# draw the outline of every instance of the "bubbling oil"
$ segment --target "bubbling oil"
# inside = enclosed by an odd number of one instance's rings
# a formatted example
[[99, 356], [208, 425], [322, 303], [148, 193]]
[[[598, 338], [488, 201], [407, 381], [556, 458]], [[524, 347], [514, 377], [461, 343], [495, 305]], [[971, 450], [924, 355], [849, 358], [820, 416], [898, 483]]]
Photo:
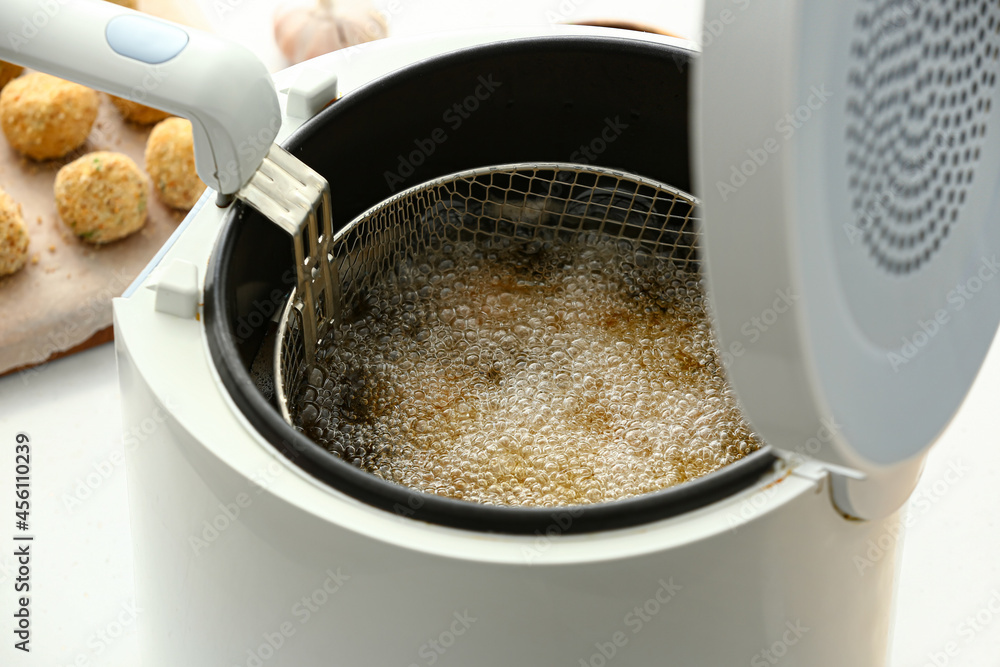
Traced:
[[441, 245], [397, 268], [394, 276], [365, 296], [352, 318], [340, 324], [322, 348], [293, 407], [297, 427], [335, 455], [386, 480], [438, 495], [486, 504], [552, 507], [596, 503], [641, 495], [698, 478], [735, 461], [760, 447], [723, 376], [698, 274], [665, 258], [655, 257], [636, 243], [590, 237], [572, 243], [495, 241], [486, 247], [461, 242]]

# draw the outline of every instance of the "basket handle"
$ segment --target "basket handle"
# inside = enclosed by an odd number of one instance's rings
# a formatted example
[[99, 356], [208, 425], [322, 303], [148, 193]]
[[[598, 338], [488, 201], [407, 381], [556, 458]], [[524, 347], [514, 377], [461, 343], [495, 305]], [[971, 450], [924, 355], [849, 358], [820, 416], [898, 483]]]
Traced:
[[265, 157], [280, 127], [281, 114], [271, 77], [263, 63], [245, 47], [210, 34], [129, 10], [101, 0], [3, 0], [0, 6], [0, 58], [188, 118], [193, 124], [196, 168], [201, 180], [224, 196], [234, 194], [250, 179]]

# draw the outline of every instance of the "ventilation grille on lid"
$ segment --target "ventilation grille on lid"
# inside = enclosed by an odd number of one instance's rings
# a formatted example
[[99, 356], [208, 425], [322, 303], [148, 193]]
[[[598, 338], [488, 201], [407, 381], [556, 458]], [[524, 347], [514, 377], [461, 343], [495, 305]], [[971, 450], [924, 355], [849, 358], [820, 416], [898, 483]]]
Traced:
[[1000, 68], [1000, 0], [866, 0], [856, 17], [849, 78], [847, 145], [849, 182], [855, 226], [875, 263], [891, 273], [905, 274], [918, 269], [940, 248], [960, 216], [984, 144], [993, 91]]

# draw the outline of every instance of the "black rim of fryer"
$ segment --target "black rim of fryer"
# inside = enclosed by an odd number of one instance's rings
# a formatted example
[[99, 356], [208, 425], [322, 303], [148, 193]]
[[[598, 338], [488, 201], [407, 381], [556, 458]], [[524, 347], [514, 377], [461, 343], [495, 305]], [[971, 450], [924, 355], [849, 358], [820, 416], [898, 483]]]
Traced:
[[[284, 146], [329, 178], [333, 192], [335, 229], [378, 202], [412, 185], [463, 169], [519, 161], [586, 162], [592, 155], [599, 166], [627, 170], [691, 192], [688, 131], [688, 81], [692, 52], [680, 48], [615, 37], [559, 37], [514, 40], [460, 50], [416, 63], [370, 83], [325, 110], [298, 129]], [[643, 496], [583, 506], [548, 508], [483, 505], [425, 493], [383, 480], [340, 459], [285, 423], [273, 402], [261, 394], [247, 369], [278, 304], [272, 302], [290, 290], [291, 255], [276, 226], [242, 204], [235, 204], [228, 213], [206, 277], [205, 322], [209, 348], [221, 380], [237, 407], [264, 439], [311, 476], [356, 499], [399, 516], [462, 529], [513, 534], [577, 534], [630, 527], [689, 512], [746, 489], [774, 467], [776, 457], [767, 446], [704, 477]], [[523, 136], [520, 144], [492, 132], [503, 128]], [[603, 133], [605, 141], [579, 141]], [[339, 165], [330, 150], [345, 155]], [[630, 127], [638, 134], [624, 139]], [[367, 135], [369, 150], [359, 143]]]

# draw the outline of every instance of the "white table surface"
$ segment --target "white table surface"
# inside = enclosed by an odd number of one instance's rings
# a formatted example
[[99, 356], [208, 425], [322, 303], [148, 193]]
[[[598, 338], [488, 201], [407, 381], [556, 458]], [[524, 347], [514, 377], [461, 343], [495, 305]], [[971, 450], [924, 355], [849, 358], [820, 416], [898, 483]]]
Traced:
[[[105, 345], [29, 373], [0, 378], [0, 578], [0, 666], [64, 667], [68, 666], [133, 667], [139, 665], [134, 620], [143, 616], [134, 606], [130, 540], [118, 390], [112, 345]], [[1000, 615], [987, 608], [1000, 609], [1000, 379], [1000, 344], [995, 344], [979, 378], [958, 416], [931, 452], [923, 479], [907, 510], [914, 516], [903, 547], [893, 645], [892, 667], [1000, 667]], [[377, 7], [397, 7], [390, 20], [392, 34], [403, 35], [460, 27], [543, 22], [558, 14], [577, 20], [614, 16], [656, 24], [685, 36], [697, 37], [701, 2], [694, 0], [508, 0], [500, 3], [469, 0], [378, 0]], [[31, 531], [36, 537], [32, 567], [33, 651], [29, 656], [12, 649], [12, 492], [14, 435], [26, 431], [33, 440], [33, 499]], [[213, 30], [251, 46], [275, 70], [283, 65], [269, 33], [274, 0], [195, 0]], [[941, 652], [954, 641], [953, 656], [930, 657]], [[957, 479], [947, 473], [954, 468], [963, 472]]]

